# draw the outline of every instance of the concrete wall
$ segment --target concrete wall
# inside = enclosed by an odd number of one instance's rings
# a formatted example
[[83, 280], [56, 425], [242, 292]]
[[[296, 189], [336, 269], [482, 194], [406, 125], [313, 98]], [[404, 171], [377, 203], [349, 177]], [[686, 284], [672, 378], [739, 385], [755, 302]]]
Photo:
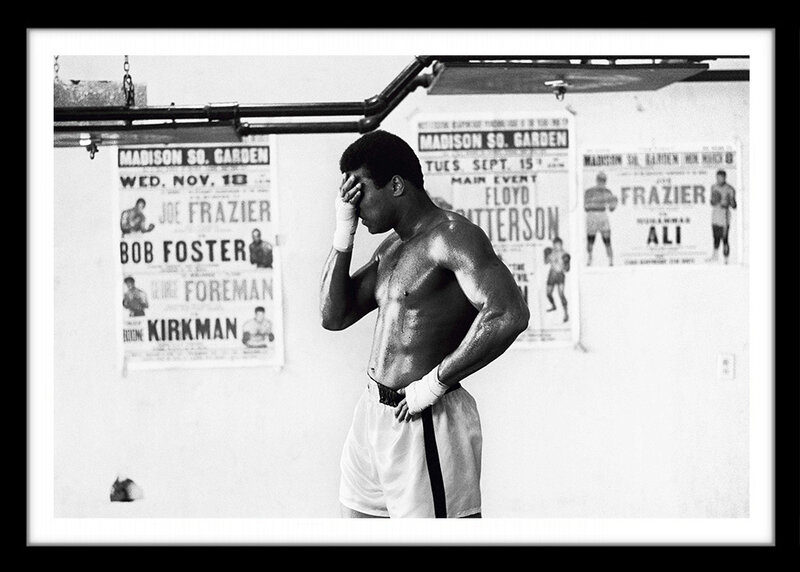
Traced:
[[[748, 515], [748, 285], [747, 222], [748, 84], [683, 83], [650, 93], [575, 95], [560, 104], [551, 96], [427, 96], [421, 89], [402, 102], [382, 127], [408, 138], [414, 112], [560, 110], [568, 102], [577, 114], [579, 147], [740, 139], [743, 152], [744, 265], [727, 267], [626, 269], [583, 274], [580, 288], [582, 344], [589, 350], [512, 350], [465, 382], [479, 403], [484, 433], [483, 493], [485, 517], [742, 517]], [[281, 217], [286, 241], [283, 255], [286, 364], [282, 370], [234, 369], [120, 373], [116, 366], [115, 307], [120, 286], [114, 263], [116, 235], [109, 212], [116, 210], [113, 149], [104, 147], [92, 162], [84, 149], [56, 149], [55, 227], [55, 488], [56, 516], [283, 517], [337, 517], [338, 458], [364, 378], [375, 318], [371, 315], [344, 332], [326, 332], [319, 326], [318, 297], [320, 270], [330, 247], [334, 219], [326, 196], [338, 188], [338, 156], [355, 134], [278, 136]], [[133, 80], [147, 83], [150, 105], [238, 101], [242, 103], [363, 99], [377, 92], [411, 60], [411, 56], [347, 58], [163, 58], [131, 57]], [[61, 56], [61, 78], [107, 79], [119, 76], [119, 58]], [[131, 504], [108, 503], [108, 488], [120, 471], [144, 487], [145, 501]], [[716, 379], [717, 355], [735, 353], [737, 377], [732, 382]], [[359, 265], [381, 240], [359, 231], [354, 258]]]

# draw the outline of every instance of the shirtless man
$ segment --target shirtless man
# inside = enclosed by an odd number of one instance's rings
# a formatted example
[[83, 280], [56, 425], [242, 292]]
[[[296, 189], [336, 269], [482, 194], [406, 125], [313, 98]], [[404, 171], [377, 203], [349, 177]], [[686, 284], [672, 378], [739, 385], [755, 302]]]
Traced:
[[554, 286], [558, 288], [558, 293], [561, 301], [564, 314], [563, 322], [567, 322], [569, 319], [567, 307], [568, 305], [564, 290], [565, 280], [565, 273], [570, 270], [570, 263], [571, 257], [567, 252], [563, 250], [563, 242], [561, 238], [557, 237], [553, 241], [553, 248], [547, 247], [544, 252], [545, 263], [550, 265], [550, 270], [548, 274], [546, 285], [546, 296], [551, 305], [547, 312], [556, 311], [556, 306], [553, 295]]
[[273, 262], [273, 250], [272, 246], [269, 242], [262, 240], [260, 230], [256, 228], [252, 232], [252, 241], [249, 246], [250, 262], [258, 268], [272, 268]]
[[[378, 312], [364, 392], [358, 402], [341, 458], [340, 500], [343, 517], [481, 517], [480, 474], [482, 437], [475, 399], [458, 383], [501, 355], [527, 326], [530, 313], [507, 267], [498, 260], [485, 233], [461, 215], [436, 207], [424, 189], [422, 169], [414, 152], [402, 139], [381, 130], [364, 135], [345, 150], [339, 163], [343, 178], [335, 204], [337, 224], [331, 251], [324, 266], [321, 290], [322, 326], [329, 330], [343, 330], [377, 308]], [[371, 235], [392, 231], [364, 266], [350, 274], [353, 239], [359, 217]]]
[[714, 262], [718, 261], [719, 246], [721, 242], [723, 247], [724, 263], [728, 264], [730, 251], [729, 240], [730, 223], [731, 223], [730, 209], [736, 209], [735, 189], [726, 182], [726, 173], [723, 169], [716, 172], [716, 182], [711, 188], [712, 225], [713, 253], [709, 261]]
[[596, 177], [596, 186], [590, 188], [585, 191], [584, 206], [586, 213], [587, 247], [587, 265], [592, 265], [592, 255], [596, 234], [600, 233], [606, 249], [609, 265], [613, 267], [613, 251], [611, 243], [611, 231], [608, 216], [606, 212], [607, 207], [609, 212], [614, 211], [618, 203], [618, 199], [606, 186], [607, 177], [605, 173], [599, 172]]
[[123, 280], [128, 290], [124, 291], [122, 304], [124, 308], [129, 309], [129, 317], [138, 317], [145, 316], [145, 311], [149, 306], [146, 293], [142, 290], [136, 287], [134, 278], [129, 276]]
[[242, 343], [248, 347], [253, 348], [264, 348], [268, 347], [268, 342], [272, 342], [274, 339], [271, 322], [265, 318], [265, 308], [261, 306], [255, 307], [255, 314], [254, 318], [246, 322], [243, 327], [243, 332]]
[[135, 232], [140, 232], [145, 233], [153, 231], [155, 224], [146, 225], [146, 219], [143, 211], [146, 205], [146, 201], [140, 197], [133, 208], [127, 209], [121, 213], [120, 224], [121, 230], [123, 235]]

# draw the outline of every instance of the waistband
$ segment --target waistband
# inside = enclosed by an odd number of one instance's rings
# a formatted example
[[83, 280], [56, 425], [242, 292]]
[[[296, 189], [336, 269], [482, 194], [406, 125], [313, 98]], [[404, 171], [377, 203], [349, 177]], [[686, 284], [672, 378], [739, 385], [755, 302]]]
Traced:
[[[367, 374], [367, 389], [370, 395], [381, 403], [395, 408], [405, 396], [392, 389], [376, 381]], [[446, 394], [457, 389], [461, 388], [460, 383], [457, 383], [447, 389]]]

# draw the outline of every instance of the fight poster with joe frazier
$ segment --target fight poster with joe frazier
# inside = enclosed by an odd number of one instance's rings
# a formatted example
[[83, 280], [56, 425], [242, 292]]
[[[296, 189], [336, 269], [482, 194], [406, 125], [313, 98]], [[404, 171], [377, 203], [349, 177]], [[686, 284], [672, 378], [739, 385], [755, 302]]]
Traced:
[[586, 264], [589, 269], [612, 266], [648, 266], [736, 264], [742, 261], [742, 204], [747, 192], [741, 184], [741, 154], [737, 142], [712, 144], [680, 144], [667, 147], [592, 149], [581, 152], [581, 180], [579, 196], [584, 214], [581, 222]]
[[136, 146], [118, 147], [116, 182], [120, 208], [115, 214], [121, 294], [119, 313], [120, 357], [127, 368], [206, 367], [234, 367], [250, 365], [282, 365], [283, 357], [280, 263], [278, 244], [278, 208], [273, 184], [274, 144], [270, 143]]
[[514, 341], [514, 347], [569, 346], [577, 342], [579, 331], [578, 277], [571, 260], [577, 236], [574, 218], [575, 142], [572, 117], [559, 115], [523, 116], [437, 114], [416, 116], [415, 121], [414, 145], [422, 166], [426, 190], [440, 207], [459, 213], [484, 230], [499, 257], [509, 268], [530, 309], [531, 316], [527, 330]]

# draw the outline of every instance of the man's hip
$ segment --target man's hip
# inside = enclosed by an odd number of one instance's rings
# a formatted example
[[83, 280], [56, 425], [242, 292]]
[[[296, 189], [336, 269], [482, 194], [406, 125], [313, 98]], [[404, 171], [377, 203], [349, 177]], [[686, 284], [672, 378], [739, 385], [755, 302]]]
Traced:
[[356, 407], [352, 424], [343, 449], [341, 461], [340, 503], [354, 510], [376, 516], [457, 518], [480, 512], [480, 472], [482, 439], [479, 415], [474, 398], [461, 386], [454, 387], [438, 401], [408, 422], [399, 422], [393, 414], [397, 396], [393, 391], [370, 379]]

